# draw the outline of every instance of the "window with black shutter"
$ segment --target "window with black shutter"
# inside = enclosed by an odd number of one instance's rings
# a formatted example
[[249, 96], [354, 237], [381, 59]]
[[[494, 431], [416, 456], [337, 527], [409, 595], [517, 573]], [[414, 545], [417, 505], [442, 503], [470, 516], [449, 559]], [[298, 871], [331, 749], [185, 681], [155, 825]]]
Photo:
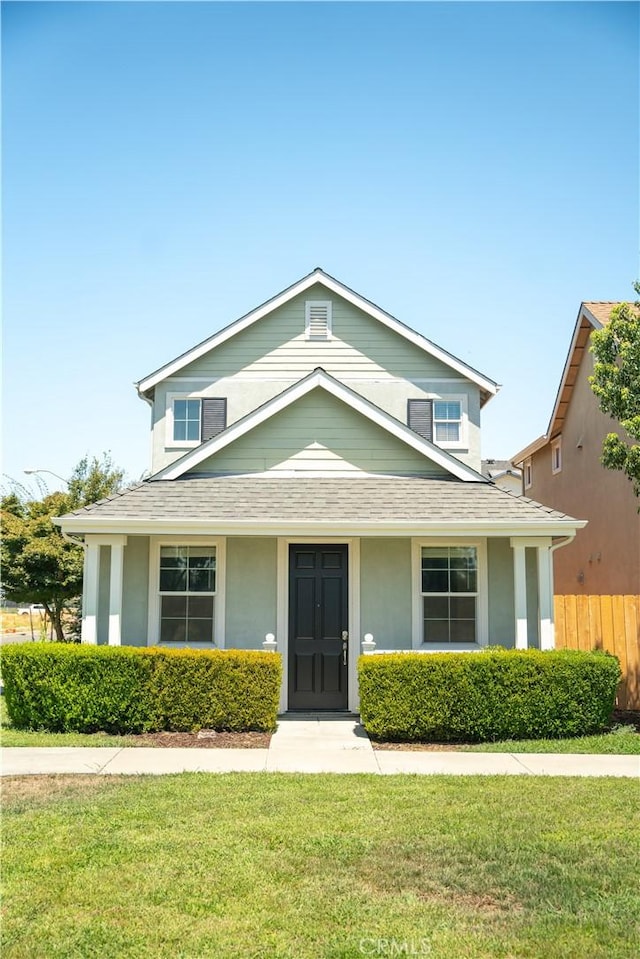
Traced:
[[408, 399], [408, 412], [407, 416], [408, 426], [414, 431], [429, 441], [433, 441], [433, 424], [432, 407], [433, 401], [430, 399]]
[[221, 432], [226, 428], [226, 412], [227, 403], [226, 398], [214, 398], [204, 397], [201, 401], [201, 442], [204, 442], [212, 438]]

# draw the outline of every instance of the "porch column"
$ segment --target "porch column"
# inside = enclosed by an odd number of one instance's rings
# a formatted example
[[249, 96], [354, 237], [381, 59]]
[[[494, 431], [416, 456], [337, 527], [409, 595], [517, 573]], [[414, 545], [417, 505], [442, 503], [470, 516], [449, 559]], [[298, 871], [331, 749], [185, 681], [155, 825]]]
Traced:
[[538, 587], [540, 627], [540, 649], [545, 650], [554, 649], [553, 599], [552, 574], [552, 567], [549, 546], [537, 546]]
[[121, 622], [122, 604], [124, 547], [127, 540], [127, 536], [109, 537], [111, 549], [110, 580], [108, 645], [121, 645]]
[[525, 546], [512, 539], [511, 544], [513, 549], [514, 567], [515, 627], [515, 643], [516, 649], [526, 649], [528, 644], [527, 604], [526, 585]]
[[99, 578], [100, 544], [92, 537], [86, 536], [85, 545], [83, 591], [83, 602], [81, 636], [82, 643], [97, 644], [97, 622]]

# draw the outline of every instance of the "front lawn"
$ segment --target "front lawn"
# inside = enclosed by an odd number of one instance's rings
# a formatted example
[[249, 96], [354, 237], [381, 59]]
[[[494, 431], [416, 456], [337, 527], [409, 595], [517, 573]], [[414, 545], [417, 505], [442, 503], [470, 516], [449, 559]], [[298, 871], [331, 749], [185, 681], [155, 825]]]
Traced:
[[25, 777], [4, 781], [4, 896], [3, 955], [12, 959], [36, 957], [214, 959], [359, 959], [363, 956], [419, 955], [437, 959], [585, 959], [631, 959], [637, 955], [638, 884], [637, 785], [634, 781], [492, 777], [411, 777], [184, 774], [164, 777]]

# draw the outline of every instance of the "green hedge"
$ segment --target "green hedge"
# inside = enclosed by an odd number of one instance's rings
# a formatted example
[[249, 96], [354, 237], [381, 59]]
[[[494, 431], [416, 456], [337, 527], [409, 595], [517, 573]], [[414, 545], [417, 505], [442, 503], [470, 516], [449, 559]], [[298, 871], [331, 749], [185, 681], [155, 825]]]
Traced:
[[620, 675], [619, 661], [608, 653], [575, 651], [501, 650], [492, 649], [476, 653], [405, 653], [362, 656], [358, 663], [361, 719], [368, 733], [375, 737], [404, 741], [494, 741], [506, 739], [555, 738], [585, 735], [603, 730], [610, 720]]
[[210, 651], [34, 643], [1, 647], [0, 658], [8, 712], [12, 725], [22, 728], [85, 732], [105, 731], [120, 734], [162, 730], [194, 730], [200, 728], [213, 728], [221, 730], [273, 730], [276, 725], [281, 676], [280, 655], [260, 651], [218, 650]]

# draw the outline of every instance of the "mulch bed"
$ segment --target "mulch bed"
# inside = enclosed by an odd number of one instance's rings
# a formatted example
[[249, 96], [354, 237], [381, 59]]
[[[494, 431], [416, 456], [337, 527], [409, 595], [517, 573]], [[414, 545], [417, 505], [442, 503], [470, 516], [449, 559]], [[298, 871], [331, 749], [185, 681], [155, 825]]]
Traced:
[[136, 745], [142, 746], [166, 748], [209, 748], [220, 749], [233, 748], [237, 749], [268, 748], [272, 734], [265, 732], [239, 732], [203, 730], [199, 733], [195, 732], [166, 732], [146, 733], [135, 736]]

